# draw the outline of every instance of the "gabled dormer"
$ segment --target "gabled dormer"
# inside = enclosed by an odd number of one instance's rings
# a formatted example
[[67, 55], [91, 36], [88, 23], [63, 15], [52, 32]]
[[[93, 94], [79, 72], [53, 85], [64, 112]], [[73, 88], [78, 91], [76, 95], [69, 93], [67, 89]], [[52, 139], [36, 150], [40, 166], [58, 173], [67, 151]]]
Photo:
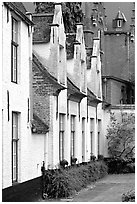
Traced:
[[112, 25], [114, 29], [118, 30], [122, 30], [125, 26], [125, 24], [127, 21], [125, 16], [124, 13], [123, 13], [119, 10], [115, 18], [114, 20], [113, 18], [113, 25]]
[[66, 49], [67, 47], [67, 71], [70, 76], [73, 83], [79, 88], [81, 92], [86, 93], [87, 90], [86, 85], [86, 53], [84, 37], [83, 28], [83, 24], [79, 23], [78, 23], [76, 25], [76, 33], [68, 33], [67, 36]]
[[33, 14], [33, 20], [35, 24], [35, 26], [33, 38], [33, 50], [40, 56], [42, 64], [45, 66], [49, 73], [57, 79], [58, 83], [62, 84], [62, 85], [66, 86], [67, 82], [66, 75], [66, 43], [66, 38], [63, 20], [61, 3], [55, 3], [53, 8], [52, 11], [54, 13], [39, 13]]

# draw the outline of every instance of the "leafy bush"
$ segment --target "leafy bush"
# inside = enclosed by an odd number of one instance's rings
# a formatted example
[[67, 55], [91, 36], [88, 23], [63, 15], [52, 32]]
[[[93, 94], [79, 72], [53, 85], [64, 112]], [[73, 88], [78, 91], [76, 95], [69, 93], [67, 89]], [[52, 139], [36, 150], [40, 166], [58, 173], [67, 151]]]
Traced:
[[121, 112], [121, 122], [117, 122], [119, 121], [117, 120], [114, 113], [111, 113], [110, 116], [110, 124], [107, 130], [107, 134], [106, 137], [108, 140], [108, 152], [111, 157], [122, 158], [126, 159], [133, 158], [135, 154], [135, 114], [132, 113], [130, 114], [125, 113]]
[[117, 174], [124, 173], [135, 173], [135, 164], [132, 160], [128, 159], [127, 160], [120, 158], [107, 158], [107, 159], [105, 158], [104, 160], [106, 163], [108, 167], [108, 173], [112, 173], [113, 175], [113, 173]]
[[62, 168], [66, 168], [64, 167], [68, 166], [68, 161], [64, 159], [60, 161], [60, 165]]
[[104, 160], [104, 156], [102, 155], [98, 155], [98, 160]]
[[131, 190], [129, 191], [125, 194], [122, 195], [122, 202], [135, 202], [135, 190]]
[[71, 157], [71, 165], [75, 165], [77, 160], [77, 158]]
[[65, 168], [66, 169], [62, 168], [57, 170], [48, 170], [45, 172], [44, 189], [44, 194], [48, 196], [47, 197], [51, 198], [55, 198], [68, 197], [76, 192], [77, 192], [88, 185], [90, 183], [95, 181], [100, 178], [101, 178], [107, 174], [107, 167], [103, 161], [97, 161], [95, 162], [91, 162], [86, 165], [82, 165], [78, 167], [74, 166]]

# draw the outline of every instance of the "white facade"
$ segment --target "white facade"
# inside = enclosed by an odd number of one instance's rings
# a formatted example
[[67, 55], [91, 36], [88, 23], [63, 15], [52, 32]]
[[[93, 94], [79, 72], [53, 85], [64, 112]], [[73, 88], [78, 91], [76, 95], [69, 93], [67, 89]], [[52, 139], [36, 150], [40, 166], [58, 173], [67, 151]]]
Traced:
[[[12, 140], [13, 135], [12, 131], [13, 127], [12, 120], [13, 120], [12, 113], [16, 113], [18, 116], [18, 136], [17, 161], [17, 182], [23, 182], [41, 175], [41, 164], [44, 159], [44, 151], [45, 139], [46, 135], [31, 135], [31, 111], [29, 110], [31, 106], [30, 98], [31, 98], [30, 90], [31, 88], [30, 84], [31, 80], [30, 76], [31, 70], [32, 48], [32, 35], [31, 31], [28, 35], [28, 24], [26, 23], [13, 12], [9, 10], [7, 11], [7, 7], [3, 3], [2, 8], [2, 24], [3, 28], [2, 33], [2, 59], [3, 63], [2, 70], [2, 188], [7, 188], [13, 184], [12, 180], [12, 176], [13, 168], [12, 163], [13, 159]], [[18, 60], [17, 77], [18, 75], [17, 83], [11, 82], [11, 49], [12, 29], [11, 25], [12, 15], [18, 22], [19, 28], [18, 32], [19, 36], [18, 56]], [[8, 20], [7, 17], [7, 13], [8, 11]], [[29, 98], [29, 104], [27, 103]]]
[[[34, 52], [38, 55], [41, 62], [48, 72], [56, 78], [58, 83], [61, 84], [64, 89], [57, 95], [51, 94], [49, 97], [50, 118], [49, 125], [49, 131], [45, 134], [31, 133], [32, 124], [33, 110], [32, 105], [33, 101], [32, 94], [32, 70], [32, 32], [28, 34], [28, 24], [21, 19], [9, 10], [9, 18], [7, 21], [7, 8], [3, 3], [3, 35], [3, 42], [2, 46], [3, 50], [2, 61], [3, 59], [2, 78], [2, 132], [3, 146], [2, 144], [3, 158], [2, 164], [3, 172], [3, 189], [13, 185], [12, 177], [13, 167], [12, 161], [13, 155], [12, 145], [13, 143], [13, 130], [14, 128], [12, 123], [13, 117], [12, 113], [16, 113], [18, 120], [18, 140], [16, 141], [18, 145], [16, 153], [17, 157], [16, 163], [17, 173], [17, 182], [22, 182], [41, 176], [41, 170], [42, 162], [45, 161], [45, 167], [50, 169], [54, 168], [58, 168], [61, 159], [66, 159], [70, 166], [71, 162], [71, 156], [77, 159], [77, 163], [86, 162], [90, 161], [90, 156], [93, 155], [103, 154], [103, 149], [101, 133], [102, 119], [102, 106], [96, 101], [89, 105], [87, 95], [87, 86], [92, 91], [97, 99], [102, 96], [101, 87], [101, 67], [99, 47], [99, 39], [94, 40], [93, 48], [96, 58], [92, 60], [90, 72], [86, 68], [86, 53], [84, 41], [83, 26], [80, 24], [77, 25], [76, 39], [79, 43], [74, 45], [74, 58], [70, 60], [66, 60], [66, 47], [65, 45], [66, 37], [63, 24], [62, 17], [61, 5], [56, 5], [53, 21], [53, 26], [51, 26], [50, 42], [41, 44], [34, 44], [33, 47]], [[11, 82], [11, 59], [12, 21], [11, 23], [12, 15], [17, 19], [19, 27], [18, 66], [18, 70], [17, 74], [18, 78], [17, 83]], [[70, 77], [78, 98], [74, 95], [69, 98], [68, 94], [67, 77]], [[55, 36], [54, 43], [53, 42], [53, 28]], [[63, 122], [63, 132], [60, 127]], [[63, 151], [60, 148], [63, 143]], [[99, 134], [101, 139], [97, 139]], [[63, 142], [61, 138], [63, 133]]]

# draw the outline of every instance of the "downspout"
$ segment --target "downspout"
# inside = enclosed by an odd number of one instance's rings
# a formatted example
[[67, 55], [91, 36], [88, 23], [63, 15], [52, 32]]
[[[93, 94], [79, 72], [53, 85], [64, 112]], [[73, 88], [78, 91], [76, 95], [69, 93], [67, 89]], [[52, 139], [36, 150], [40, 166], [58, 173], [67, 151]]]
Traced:
[[44, 159], [45, 165], [45, 169], [48, 169], [48, 142], [49, 132], [47, 132], [44, 136]]
[[[28, 105], [30, 110], [29, 111], [29, 116], [30, 114], [29, 120], [28, 122], [32, 120], [33, 118], [33, 90], [32, 85], [33, 81], [32, 68], [32, 39], [33, 27], [29, 25], [28, 26], [28, 30], [29, 42], [29, 46], [28, 44], [29, 48], [29, 95], [30, 101], [28, 98], [29, 103]], [[32, 21], [32, 14], [30, 12], [26, 12], [26, 14], [31, 21]]]
[[[130, 77], [130, 71], [129, 73], [130, 67], [130, 45], [129, 41], [130, 37], [130, 33], [128, 31], [127, 36], [127, 59], [128, 71], [127, 69], [128, 73], [128, 78], [127, 81]], [[125, 74], [126, 74], [126, 73], [125, 72]]]

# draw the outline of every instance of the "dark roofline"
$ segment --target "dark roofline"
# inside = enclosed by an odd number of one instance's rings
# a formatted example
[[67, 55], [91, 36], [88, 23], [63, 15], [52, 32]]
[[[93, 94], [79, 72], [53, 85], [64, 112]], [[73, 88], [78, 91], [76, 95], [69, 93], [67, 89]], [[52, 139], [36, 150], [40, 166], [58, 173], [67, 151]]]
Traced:
[[130, 32], [122, 31], [104, 31], [104, 35], [113, 35], [111, 34], [115, 35], [120, 34], [125, 34], [126, 35]]
[[107, 78], [105, 79], [111, 79], [115, 81], [122, 82], [123, 83], [130, 84], [134, 85], [135, 84], [131, 82], [117, 77], [113, 76], [102, 76], [102, 80], [103, 79]]
[[[32, 129], [32, 133], [41, 134], [46, 134], [49, 130], [49, 126], [42, 121], [34, 112], [33, 114]], [[40, 128], [39, 130], [39, 126], [40, 124]]]
[[[68, 91], [68, 99], [73, 100], [74, 98], [78, 98], [77, 99], [79, 98], [81, 100], [75, 100], [73, 101], [79, 102], [83, 99], [81, 98], [87, 97], [87, 95], [81, 92], [79, 88], [71, 81], [69, 77], [67, 77], [67, 83], [70, 83], [70, 85], [73, 87], [69, 87], [69, 84], [68, 85], [67, 87]], [[69, 92], [70, 89], [70, 94]]]
[[97, 98], [95, 94], [88, 88], [87, 89], [87, 95], [89, 104], [91, 102], [97, 103], [97, 104], [102, 102], [102, 100]]
[[62, 90], [67, 88], [63, 86], [58, 83], [56, 78], [49, 73], [46, 68], [46, 67], [43, 66], [43, 65], [39, 60], [33, 52], [33, 60], [35, 64], [36, 62], [38, 69], [39, 67], [39, 69], [44, 75], [45, 73], [47, 77], [48, 75], [48, 77], [55, 85], [57, 89]]
[[54, 13], [33, 13], [32, 16], [35, 17], [50, 17], [54, 16]]
[[24, 14], [11, 2], [4, 2], [4, 4], [16, 13], [26, 24], [34, 26], [33, 25], [35, 24]]

